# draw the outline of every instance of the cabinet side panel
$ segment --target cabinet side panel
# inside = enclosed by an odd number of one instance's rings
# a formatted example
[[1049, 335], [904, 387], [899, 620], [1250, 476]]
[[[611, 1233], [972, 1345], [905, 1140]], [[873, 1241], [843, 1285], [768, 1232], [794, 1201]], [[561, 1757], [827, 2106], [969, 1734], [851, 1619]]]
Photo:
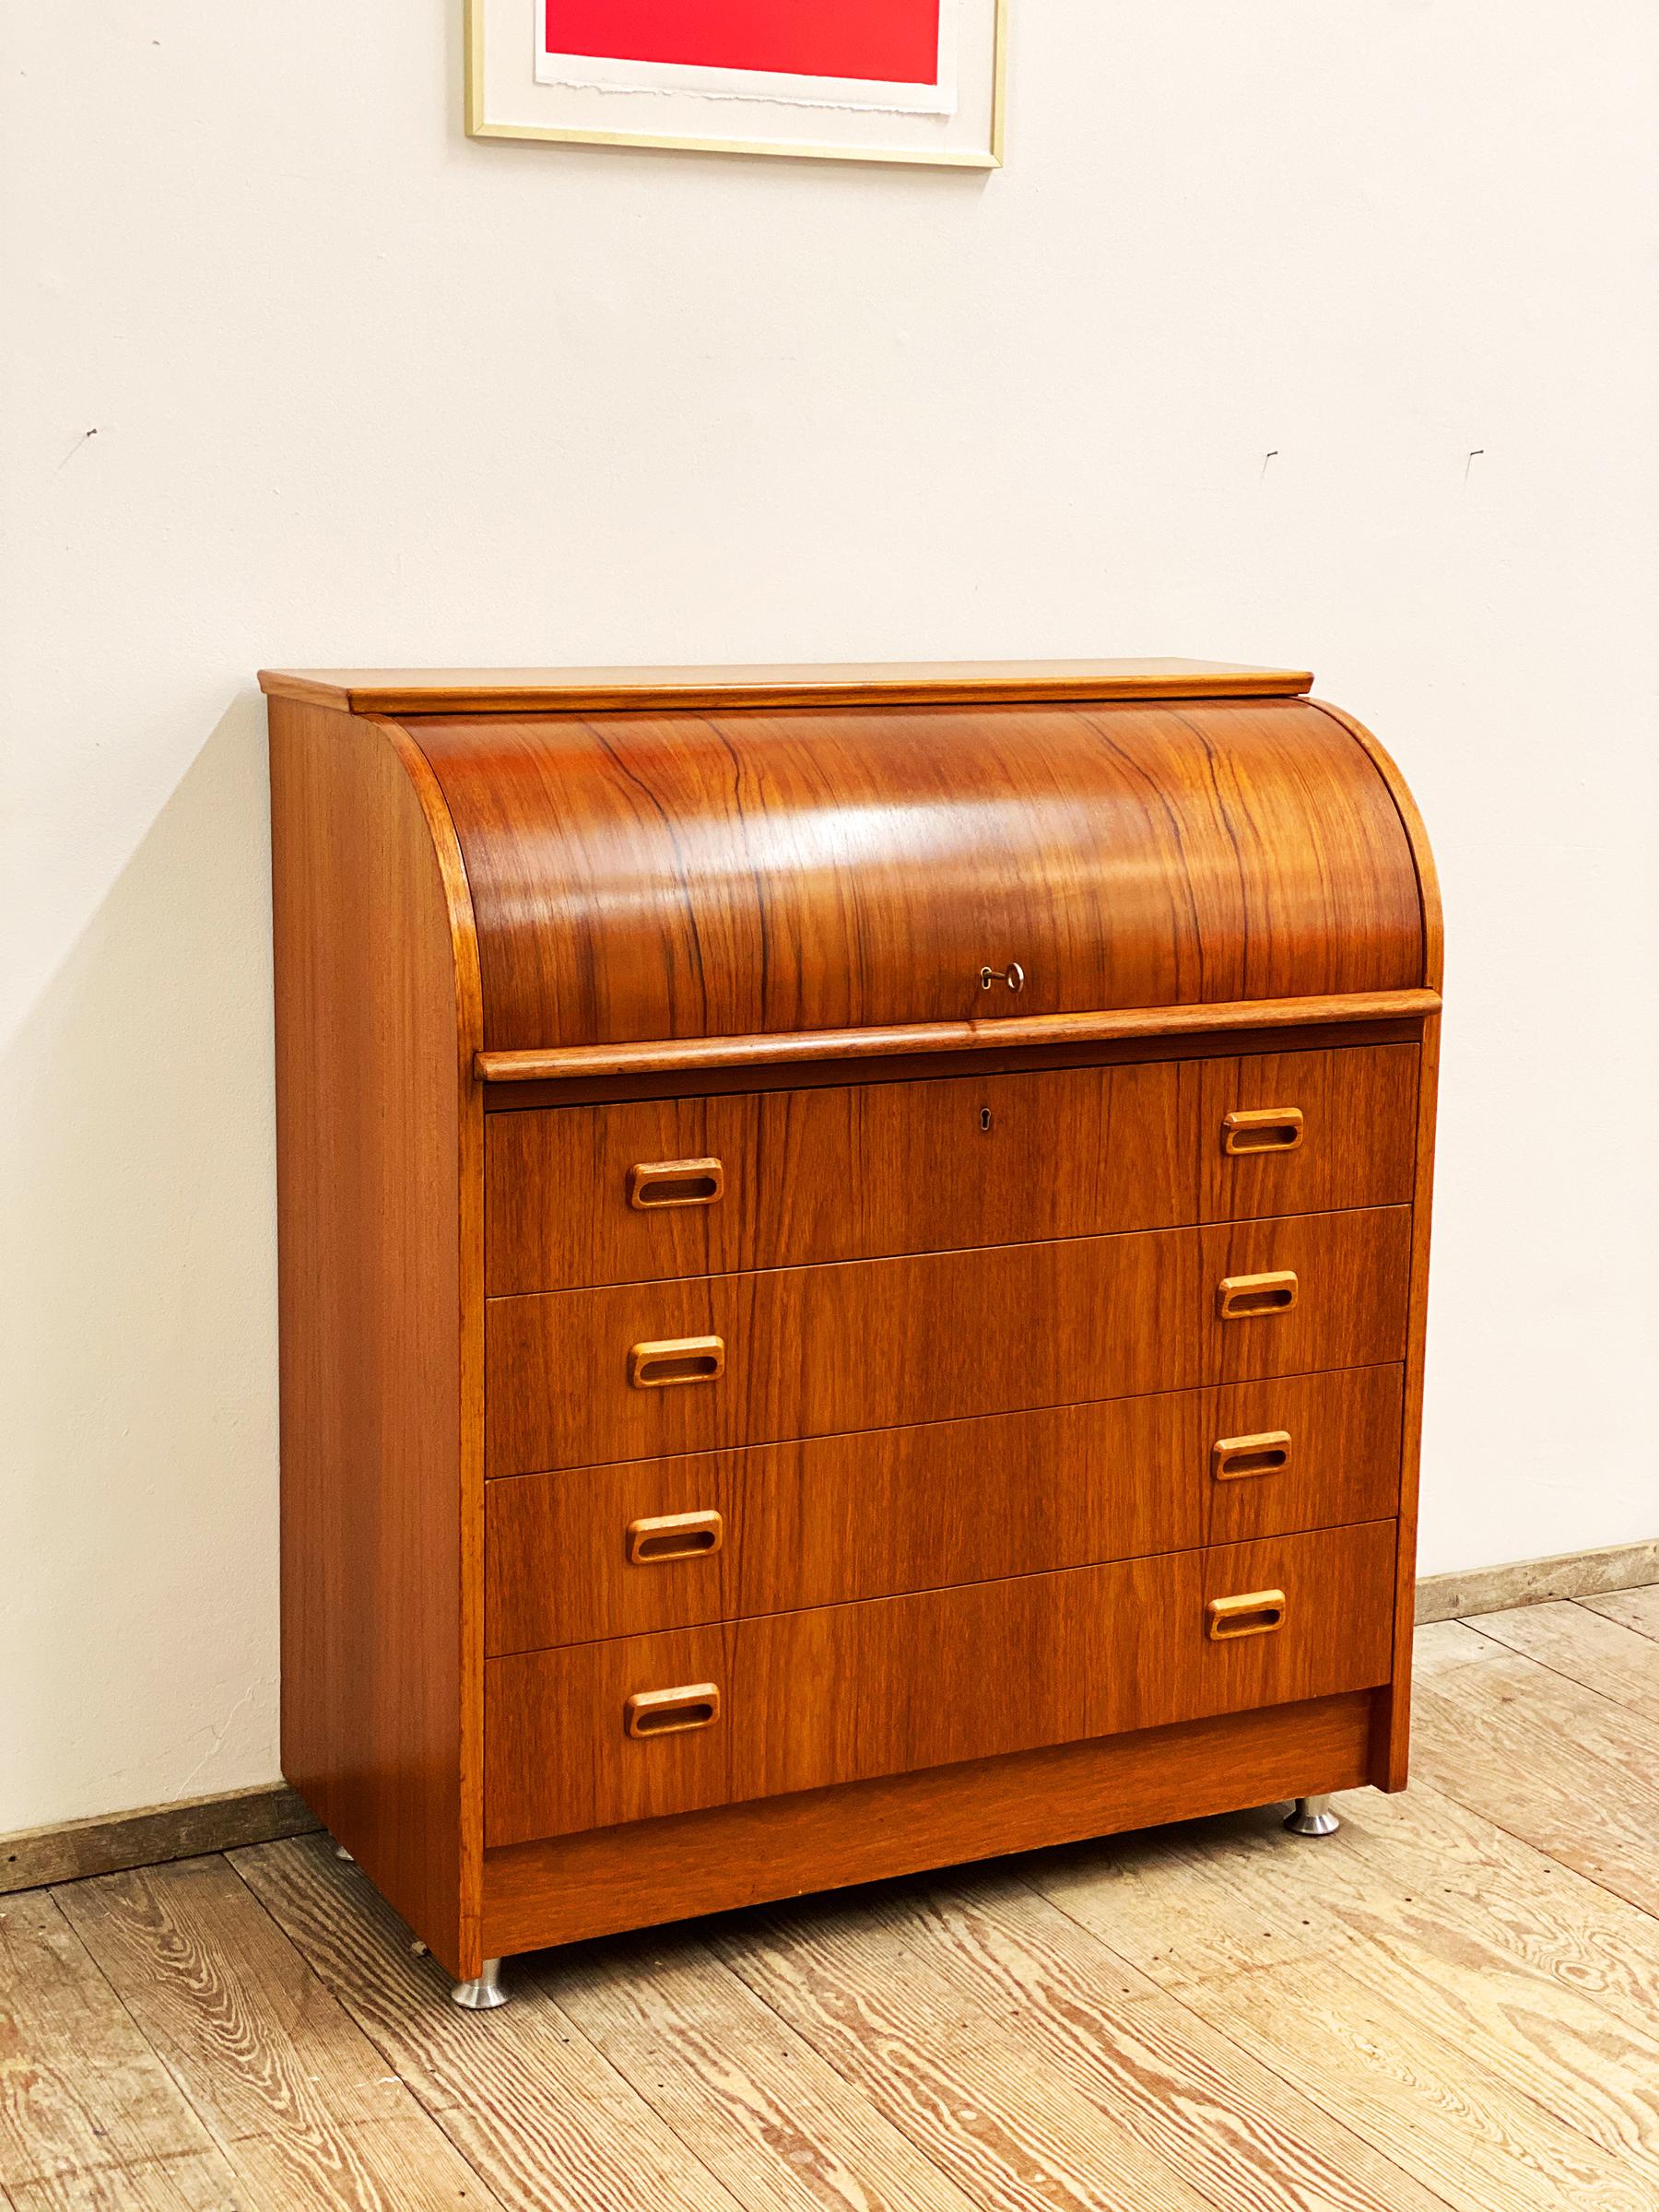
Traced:
[[[1371, 1777], [1378, 1787], [1396, 1792], [1407, 1786], [1418, 1501], [1441, 1018], [1438, 1013], [1424, 1024], [1418, 1071], [1411, 1267], [1411, 1323], [1406, 1361], [1403, 1457], [1396, 1578], [1394, 1665], [1390, 1690], [1377, 1700]], [[1350, 715], [1324, 702], [1312, 702], [1316, 712], [1343, 726], [1364, 750], [1389, 792], [1409, 847], [1418, 881], [1424, 949], [1423, 984], [1438, 993], [1443, 981], [1443, 914], [1436, 865], [1423, 818], [1398, 766], [1372, 733]]]
[[479, 1748], [477, 1448], [467, 1357], [469, 1275], [481, 1272], [481, 1254], [469, 1249], [482, 1121], [456, 1073], [468, 1046], [462, 941], [427, 809], [394, 733], [329, 710], [272, 700], [271, 749], [277, 1112], [282, 1507], [283, 1771], [388, 1899], [453, 1972], [477, 1971], [481, 1868], [475, 1771]]
[[1426, 1021], [1420, 1054], [1411, 1261], [1411, 1311], [1406, 1371], [1405, 1412], [1396, 1571], [1394, 1668], [1389, 1691], [1377, 1701], [1371, 1778], [1376, 1786], [1394, 1792], [1406, 1788], [1408, 1778], [1421, 1435], [1423, 1416], [1435, 1134], [1437, 1114], [1441, 1017]]

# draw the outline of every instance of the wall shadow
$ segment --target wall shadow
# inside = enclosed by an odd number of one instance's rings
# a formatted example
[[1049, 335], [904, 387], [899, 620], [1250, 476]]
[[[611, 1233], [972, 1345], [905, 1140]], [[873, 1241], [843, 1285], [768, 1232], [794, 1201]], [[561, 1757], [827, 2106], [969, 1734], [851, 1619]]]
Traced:
[[8, 1147], [1, 1171], [8, 1238], [25, 1289], [6, 1325], [7, 1446], [0, 1483], [13, 1569], [0, 1588], [0, 1831], [271, 1780], [276, 1773], [276, 1409], [268, 813], [263, 700], [246, 693], [221, 718], [0, 1061]]

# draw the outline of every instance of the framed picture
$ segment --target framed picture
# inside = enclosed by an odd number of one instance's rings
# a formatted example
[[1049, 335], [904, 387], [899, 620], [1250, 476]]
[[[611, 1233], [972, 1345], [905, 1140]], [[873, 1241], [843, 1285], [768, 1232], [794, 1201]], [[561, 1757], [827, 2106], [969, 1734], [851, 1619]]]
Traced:
[[466, 124], [471, 135], [982, 169], [1001, 165], [1007, 0], [467, 0]]

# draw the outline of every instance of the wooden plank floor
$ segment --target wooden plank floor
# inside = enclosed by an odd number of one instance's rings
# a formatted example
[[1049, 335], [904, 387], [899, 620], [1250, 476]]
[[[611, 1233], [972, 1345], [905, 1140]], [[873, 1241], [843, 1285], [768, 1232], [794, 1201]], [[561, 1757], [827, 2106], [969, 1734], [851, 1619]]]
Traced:
[[15, 2212], [1654, 2212], [1659, 2206], [1659, 1588], [1443, 1623], [1419, 1631], [1416, 1782], [1404, 1798], [1352, 1794], [1338, 1837], [1313, 1843], [1286, 1838], [1271, 1808], [514, 1961], [511, 2009], [468, 2016], [358, 1873], [314, 1836], [17, 1895], [0, 1904], [0, 2205]]

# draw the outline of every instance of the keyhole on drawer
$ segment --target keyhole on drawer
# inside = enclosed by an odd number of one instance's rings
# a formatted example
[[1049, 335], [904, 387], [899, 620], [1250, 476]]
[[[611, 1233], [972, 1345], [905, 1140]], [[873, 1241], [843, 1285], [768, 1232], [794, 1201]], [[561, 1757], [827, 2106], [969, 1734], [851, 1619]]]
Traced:
[[980, 1125], [982, 1132], [989, 1132], [993, 1125], [992, 1110], [987, 1105], [980, 1110]]

